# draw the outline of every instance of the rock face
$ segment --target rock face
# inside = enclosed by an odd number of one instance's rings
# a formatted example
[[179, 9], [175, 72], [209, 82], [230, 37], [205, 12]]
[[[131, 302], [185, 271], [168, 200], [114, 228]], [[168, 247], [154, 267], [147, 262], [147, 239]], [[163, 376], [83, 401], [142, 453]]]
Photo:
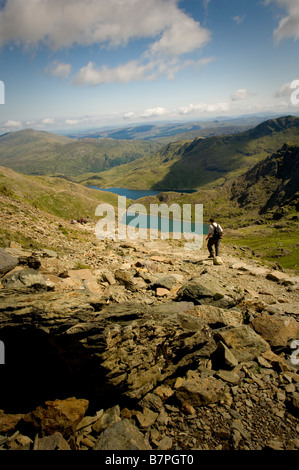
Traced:
[[[96, 245], [94, 241], [86, 247], [82, 243], [66, 245], [63, 256], [54, 251], [26, 252], [20, 247], [11, 247], [17, 258], [1, 276], [0, 295], [0, 339], [5, 347], [6, 364], [1, 370], [0, 449], [57, 450], [182, 450], [195, 449], [202, 450], [231, 449], [254, 450], [268, 448], [298, 449], [298, 394], [299, 388], [298, 367], [294, 361], [297, 356], [290, 346], [298, 339], [298, 284], [295, 277], [278, 276], [267, 279], [268, 269], [253, 265], [245, 265], [223, 253], [222, 264], [214, 264], [203, 255], [200, 263], [194, 262], [194, 254], [182, 253], [181, 247], [163, 242], [151, 245], [121, 243], [113, 248], [108, 244]], [[21, 383], [22, 391], [17, 403], [15, 397]]]

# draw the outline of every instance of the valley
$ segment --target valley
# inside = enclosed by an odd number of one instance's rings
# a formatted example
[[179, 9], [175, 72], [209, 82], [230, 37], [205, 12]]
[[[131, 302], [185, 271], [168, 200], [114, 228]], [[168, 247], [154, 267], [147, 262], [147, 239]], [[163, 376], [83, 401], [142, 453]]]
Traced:
[[[0, 340], [5, 350], [5, 363], [0, 365], [3, 382], [0, 398], [0, 450], [144, 450], [148, 451], [299, 450], [299, 381], [296, 344], [299, 340], [298, 306], [299, 296], [298, 184], [299, 158], [298, 118], [288, 116], [263, 123], [250, 130], [234, 135], [171, 143], [153, 155], [138, 159], [140, 174], [128, 171], [137, 161], [91, 176], [126, 187], [125, 178], [145, 188], [158, 185], [148, 174], [159, 176], [161, 158], [170, 158], [168, 170], [163, 177], [170, 190], [135, 200], [127, 200], [128, 206], [136, 201], [147, 208], [152, 204], [203, 204], [204, 224], [212, 214], [224, 229], [219, 256], [209, 260], [205, 238], [200, 249], [187, 250], [182, 239], [98, 239], [96, 229], [97, 223], [96, 208], [101, 203], [117, 209], [117, 194], [85, 187], [84, 176], [23, 174], [5, 166], [0, 166]], [[178, 180], [176, 165], [186, 186], [192, 186], [192, 168], [211, 168], [193, 193], [171, 191]], [[150, 160], [157, 173], [146, 168]], [[209, 181], [215, 170], [215, 182]], [[117, 171], [119, 180], [110, 175]], [[22, 383], [22, 393], [15, 394]], [[203, 147], [209, 157], [203, 158]]]

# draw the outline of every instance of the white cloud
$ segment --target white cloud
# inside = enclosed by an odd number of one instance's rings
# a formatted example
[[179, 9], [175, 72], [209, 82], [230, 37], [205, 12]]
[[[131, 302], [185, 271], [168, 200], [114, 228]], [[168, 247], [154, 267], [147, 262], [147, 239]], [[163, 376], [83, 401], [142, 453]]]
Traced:
[[93, 62], [89, 62], [86, 66], [80, 69], [73, 83], [77, 85], [87, 84], [95, 86], [100, 84], [113, 82], [123, 83], [127, 83], [133, 80], [148, 80], [154, 77], [152, 73], [155, 66], [153, 63], [146, 65], [141, 64], [134, 60], [122, 65], [112, 68], [104, 66], [97, 68]]
[[67, 125], [76, 125], [80, 123], [81, 122], [80, 120], [72, 119], [66, 119], [65, 122]]
[[245, 14], [241, 16], [239, 15], [237, 15], [232, 18], [238, 25], [242, 23], [244, 20], [246, 15]]
[[141, 115], [142, 119], [143, 118], [157, 117], [165, 115], [167, 112], [165, 108], [161, 107], [157, 107], [155, 108], [150, 108], [145, 110]]
[[45, 70], [45, 71], [48, 75], [55, 76], [61, 78], [66, 78], [70, 75], [71, 69], [71, 64], [62, 63], [57, 61], [54, 61], [53, 63], [48, 66]]
[[245, 89], [238, 89], [237, 91], [232, 94], [231, 99], [233, 101], [243, 100], [248, 98], [253, 95], [252, 94], [249, 90]]
[[49, 124], [52, 124], [56, 121], [52, 118], [46, 118], [42, 120], [42, 124], [47, 124], [45, 125]]
[[165, 31], [160, 39], [153, 44], [150, 48], [151, 53], [155, 54], [170, 55], [175, 56], [191, 52], [204, 46], [210, 41], [211, 37], [209, 30], [202, 28], [198, 22], [195, 22], [192, 18], [185, 16], [175, 23]]
[[291, 88], [291, 82], [287, 82], [281, 86], [279, 90], [277, 90], [274, 96], [277, 98], [286, 97], [290, 97], [290, 96], [293, 91]]
[[110, 68], [106, 66], [97, 67], [94, 62], [90, 62], [85, 66], [80, 69], [73, 81], [73, 85], [87, 85], [96, 86], [101, 84], [114, 82], [121, 83], [128, 83], [132, 81], [147, 81], [156, 79], [164, 74], [169, 79], [174, 79], [177, 73], [185, 68], [193, 66], [200, 67], [208, 64], [215, 59], [213, 57], [209, 57], [197, 61], [191, 60], [182, 61], [176, 58], [168, 59], [163, 58], [146, 60], [143, 59], [130, 61], [126, 63], [113, 68]]
[[17, 128], [22, 127], [22, 123], [21, 121], [9, 120], [8, 121], [4, 123], [4, 127], [7, 128]]
[[[180, 57], [201, 50], [211, 39], [210, 31], [178, 7], [180, 0], [62, 0], [56, 3], [51, 0], [9, 0], [0, 11], [0, 47], [6, 44], [23, 45], [28, 48], [46, 45], [54, 51], [74, 46], [84, 46], [97, 44], [101, 47], [111, 47], [126, 46], [129, 41], [140, 39], [148, 39], [142, 57], [111, 68], [104, 65], [91, 62], [81, 68], [72, 83], [96, 85], [113, 81], [126, 84], [132, 80], [152, 80], [164, 73], [169, 79], [173, 79], [178, 71], [192, 64]], [[55, 61], [44, 70], [47, 74], [61, 78], [67, 78], [71, 72], [71, 64]], [[209, 2], [205, 0], [206, 7]]]
[[204, 0], [202, 1], [203, 7], [206, 11], [207, 10], [210, 2], [210, 0]]
[[[51, 0], [9, 0], [0, 11], [0, 46], [9, 43], [22, 44], [26, 46], [37, 46], [42, 43], [54, 50], [75, 45], [86, 45], [99, 44], [113, 46], [123, 44], [134, 38], [154, 38], [161, 35], [156, 47], [176, 54], [185, 49], [182, 44], [185, 38], [182, 34], [186, 35], [186, 49], [189, 51], [202, 46], [207, 41], [208, 32], [177, 6], [179, 0], [62, 0], [58, 2]], [[174, 35], [177, 29], [178, 34]]]
[[295, 40], [299, 39], [299, 4], [298, 0], [266, 0], [266, 4], [275, 3], [279, 7], [287, 11], [287, 16], [284, 16], [280, 21], [278, 27], [274, 31], [274, 36], [277, 41], [278, 42], [285, 38], [294, 38]]
[[191, 104], [185, 107], [183, 107], [179, 108], [178, 113], [183, 115], [201, 113], [209, 113], [228, 112], [230, 109], [230, 104], [226, 102], [219, 102], [217, 103], [212, 104], [207, 103]]

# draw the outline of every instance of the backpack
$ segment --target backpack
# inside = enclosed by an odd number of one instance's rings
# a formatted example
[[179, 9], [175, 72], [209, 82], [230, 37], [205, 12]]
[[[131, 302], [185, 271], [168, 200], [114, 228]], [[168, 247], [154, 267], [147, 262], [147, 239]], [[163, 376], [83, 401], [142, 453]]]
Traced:
[[214, 231], [213, 238], [217, 239], [221, 239], [222, 237], [222, 232], [218, 224], [215, 226], [214, 227]]

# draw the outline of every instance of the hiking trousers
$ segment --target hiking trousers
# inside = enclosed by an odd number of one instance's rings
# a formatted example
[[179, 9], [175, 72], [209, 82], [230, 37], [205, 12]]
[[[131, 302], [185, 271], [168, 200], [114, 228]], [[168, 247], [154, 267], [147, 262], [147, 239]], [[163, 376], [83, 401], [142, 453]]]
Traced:
[[[207, 245], [210, 255], [213, 256], [219, 256], [219, 253], [220, 239], [211, 237], [211, 238], [208, 239], [208, 243]], [[215, 255], [214, 254], [213, 246], [215, 246]]]

